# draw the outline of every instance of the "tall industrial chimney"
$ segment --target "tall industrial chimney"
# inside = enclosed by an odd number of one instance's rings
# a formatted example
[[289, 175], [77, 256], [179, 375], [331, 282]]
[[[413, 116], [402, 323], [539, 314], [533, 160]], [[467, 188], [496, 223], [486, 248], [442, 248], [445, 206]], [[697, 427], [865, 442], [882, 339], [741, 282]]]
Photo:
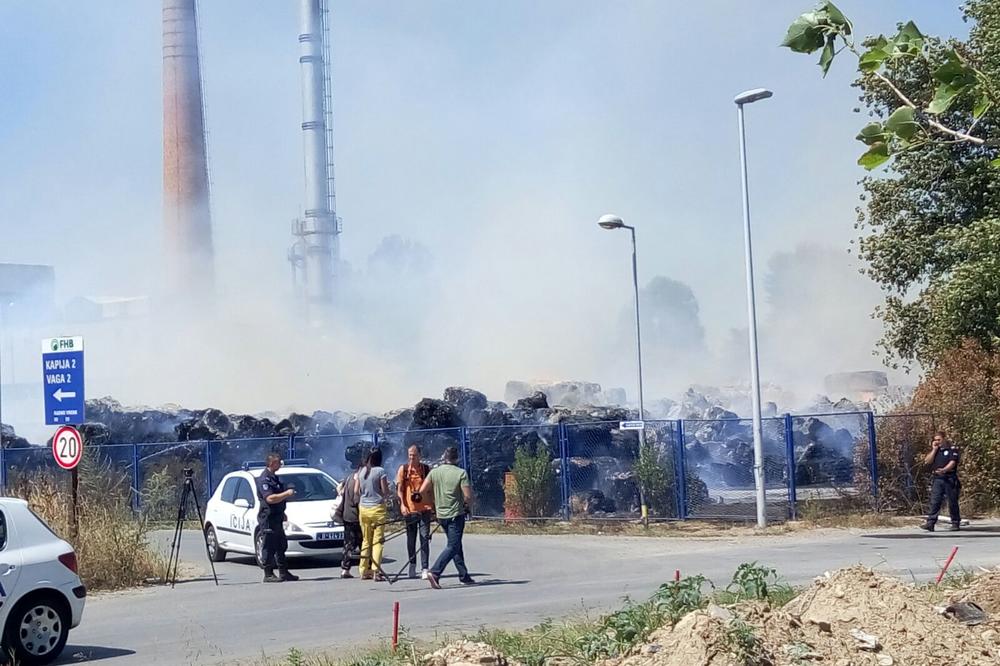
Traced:
[[214, 274], [207, 157], [198, 43], [196, 0], [163, 0], [163, 190], [164, 222], [167, 250], [167, 266], [171, 296], [189, 298], [195, 295], [211, 294], [214, 284]]
[[302, 80], [303, 119], [301, 126], [303, 134], [305, 170], [305, 208], [303, 217], [293, 222], [293, 233], [298, 239], [289, 255], [294, 268], [301, 266], [303, 275], [301, 280], [307, 306], [311, 311], [333, 302], [335, 294], [337, 266], [339, 262], [339, 240], [340, 224], [336, 214], [332, 145], [332, 99], [330, 79], [330, 39], [327, 0], [300, 0], [300, 61]]

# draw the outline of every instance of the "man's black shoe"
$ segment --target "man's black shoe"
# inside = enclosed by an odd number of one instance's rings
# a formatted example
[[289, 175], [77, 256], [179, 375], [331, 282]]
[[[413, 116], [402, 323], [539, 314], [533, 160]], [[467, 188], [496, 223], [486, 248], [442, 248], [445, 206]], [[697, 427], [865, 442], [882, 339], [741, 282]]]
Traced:
[[950, 528], [949, 526], [949, 531], [960, 531], [961, 528], [959, 524], [951, 524]]
[[299, 577], [291, 573], [287, 569], [279, 570], [279, 577], [281, 581], [296, 581], [300, 580]]
[[935, 529], [935, 525], [932, 523], [925, 523], [920, 526], [920, 529], [930, 532], [933, 532]]
[[471, 576], [467, 576], [459, 579], [459, 582], [464, 585], [472, 585], [476, 584], [476, 582]]
[[274, 574], [273, 570], [265, 570], [264, 574], [263, 583], [275, 583], [282, 582], [282, 579], [278, 577]]

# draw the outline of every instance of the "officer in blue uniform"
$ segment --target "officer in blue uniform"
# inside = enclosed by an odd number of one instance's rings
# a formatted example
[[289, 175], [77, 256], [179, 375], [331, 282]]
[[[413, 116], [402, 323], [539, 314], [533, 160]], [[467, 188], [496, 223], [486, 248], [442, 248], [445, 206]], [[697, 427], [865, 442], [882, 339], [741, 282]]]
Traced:
[[950, 531], [959, 531], [961, 524], [959, 502], [960, 483], [957, 472], [960, 459], [960, 450], [948, 440], [945, 432], [938, 430], [933, 439], [931, 451], [925, 456], [924, 464], [931, 466], [932, 480], [931, 505], [926, 521], [920, 528], [930, 532], [934, 530], [945, 496], [947, 498], [951, 522]]
[[[269, 453], [266, 459], [266, 467], [256, 480], [257, 492], [260, 503], [258, 518], [258, 525], [263, 537], [262, 557], [265, 583], [299, 580], [288, 571], [285, 555], [287, 547], [287, 540], [284, 530], [285, 511], [287, 499], [294, 495], [294, 489], [286, 489], [276, 473], [282, 467], [281, 458], [277, 453]], [[278, 570], [278, 576], [273, 572], [276, 566]]]

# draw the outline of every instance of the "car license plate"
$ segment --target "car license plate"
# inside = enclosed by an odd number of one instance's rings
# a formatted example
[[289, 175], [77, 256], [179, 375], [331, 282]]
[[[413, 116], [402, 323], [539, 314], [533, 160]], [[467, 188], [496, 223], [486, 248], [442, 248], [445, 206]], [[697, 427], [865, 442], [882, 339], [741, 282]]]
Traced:
[[323, 532], [317, 533], [316, 540], [330, 540], [341, 539], [343, 534], [341, 530], [336, 532]]

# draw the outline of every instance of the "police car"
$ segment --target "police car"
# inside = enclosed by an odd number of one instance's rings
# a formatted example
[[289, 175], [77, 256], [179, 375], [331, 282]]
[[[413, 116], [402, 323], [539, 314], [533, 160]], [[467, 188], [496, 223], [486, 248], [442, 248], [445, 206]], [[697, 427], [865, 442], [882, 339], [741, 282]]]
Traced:
[[[306, 460], [286, 460], [277, 474], [286, 488], [295, 488], [295, 494], [287, 501], [285, 531], [288, 542], [287, 557], [316, 555], [340, 554], [344, 541], [343, 526], [333, 523], [333, 512], [339, 500], [336, 481], [322, 471], [308, 466]], [[258, 565], [262, 565], [263, 534], [259, 531], [257, 520], [260, 504], [256, 489], [256, 480], [264, 470], [265, 462], [244, 463], [243, 469], [225, 476], [207, 503], [205, 532], [209, 555], [216, 562], [223, 561], [229, 552], [255, 556]]]
[[12, 653], [14, 663], [24, 665], [38, 665], [50, 663], [57, 658], [64, 649], [70, 629], [80, 625], [87, 591], [78, 576], [76, 555], [71, 545], [57, 536], [21, 499], [0, 498], [0, 625], [3, 629], [0, 651], [5, 658]]

